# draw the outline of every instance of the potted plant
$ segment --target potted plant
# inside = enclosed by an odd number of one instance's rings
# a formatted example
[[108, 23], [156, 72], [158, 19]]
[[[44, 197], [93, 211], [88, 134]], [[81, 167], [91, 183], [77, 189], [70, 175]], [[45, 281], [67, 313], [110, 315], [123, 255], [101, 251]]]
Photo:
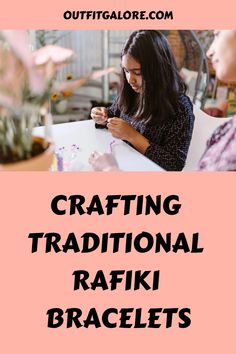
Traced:
[[[50, 96], [54, 92], [68, 91], [71, 92], [78, 88], [91, 79], [96, 79], [114, 70], [112, 68], [94, 72], [86, 77], [79, 78], [75, 80], [62, 82], [58, 83], [55, 79], [57, 70], [67, 63], [73, 56], [73, 50], [53, 45], [47, 45], [34, 52], [30, 51], [27, 31], [2, 30], [0, 34], [2, 40], [0, 43], [0, 170], [48, 170], [52, 162], [53, 156], [53, 145], [48, 139], [48, 126], [51, 122], [51, 116], [48, 112], [48, 104]], [[33, 137], [33, 128], [43, 119], [45, 126], [45, 135], [44, 139]]]

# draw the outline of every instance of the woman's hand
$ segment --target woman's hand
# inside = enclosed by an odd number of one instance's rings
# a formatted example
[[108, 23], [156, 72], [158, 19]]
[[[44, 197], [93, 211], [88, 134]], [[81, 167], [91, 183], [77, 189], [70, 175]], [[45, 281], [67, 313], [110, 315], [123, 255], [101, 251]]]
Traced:
[[107, 124], [108, 114], [108, 110], [104, 107], [93, 107], [91, 111], [91, 116], [93, 120], [97, 123], [102, 125], [106, 125]]
[[118, 164], [116, 160], [112, 154], [108, 153], [100, 154], [99, 152], [95, 151], [94, 151], [89, 158], [89, 162], [92, 166], [94, 170], [99, 171], [114, 171], [119, 170]]
[[115, 117], [113, 118], [109, 118], [108, 121], [107, 127], [108, 129], [111, 133], [113, 137], [125, 140], [130, 143], [134, 147], [141, 153], [144, 154], [150, 144], [149, 140], [143, 136], [143, 135], [138, 132], [128, 123], [122, 119], [120, 118]]
[[132, 141], [138, 133], [131, 125], [122, 119], [121, 118], [113, 117], [114, 118], [109, 118], [108, 121], [107, 127], [108, 129], [111, 133], [113, 137], [128, 141], [128, 142], [132, 143]]

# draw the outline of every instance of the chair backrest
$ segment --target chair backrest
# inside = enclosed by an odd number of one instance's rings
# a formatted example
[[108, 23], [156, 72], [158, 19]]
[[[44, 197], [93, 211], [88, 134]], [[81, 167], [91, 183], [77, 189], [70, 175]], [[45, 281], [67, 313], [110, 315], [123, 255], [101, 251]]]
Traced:
[[195, 120], [193, 134], [186, 162], [184, 169], [186, 171], [191, 171], [196, 170], [199, 161], [205, 150], [207, 141], [218, 126], [232, 118], [217, 118], [210, 116], [205, 113], [198, 107], [194, 104], [194, 108]]
[[192, 96], [193, 103], [197, 104], [200, 107], [204, 107], [209, 79], [208, 63], [205, 52], [202, 45], [195, 32], [191, 30], [180, 30], [178, 31], [170, 31], [167, 37], [169, 41], [176, 59], [179, 69], [185, 68], [188, 72], [193, 74], [196, 78], [192, 82], [192, 86], [189, 90], [188, 94]]

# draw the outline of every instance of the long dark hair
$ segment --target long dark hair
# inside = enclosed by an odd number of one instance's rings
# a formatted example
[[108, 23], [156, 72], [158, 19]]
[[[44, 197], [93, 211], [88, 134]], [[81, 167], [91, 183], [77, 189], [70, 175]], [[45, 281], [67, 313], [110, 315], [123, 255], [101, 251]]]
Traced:
[[154, 30], [140, 30], [132, 33], [125, 45], [121, 54], [121, 58], [125, 55], [131, 55], [141, 66], [141, 73], [143, 80], [140, 94], [135, 93], [127, 82], [124, 71], [122, 69], [120, 93], [118, 99], [118, 106], [123, 113], [131, 115], [136, 119], [144, 119], [152, 121], [162, 121], [173, 117], [178, 103], [179, 96], [186, 91], [186, 87], [179, 74], [176, 62], [169, 44], [166, 38], [161, 32]]

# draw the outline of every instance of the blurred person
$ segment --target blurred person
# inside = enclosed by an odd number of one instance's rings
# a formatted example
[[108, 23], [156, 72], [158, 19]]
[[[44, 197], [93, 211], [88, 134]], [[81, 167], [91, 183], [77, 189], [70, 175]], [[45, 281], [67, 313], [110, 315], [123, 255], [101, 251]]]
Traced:
[[[232, 119], [218, 127], [209, 140], [208, 140], [205, 152], [199, 162], [198, 169], [202, 171], [236, 171], [236, 115]], [[216, 76], [221, 80], [227, 82], [236, 82], [236, 30], [216, 30], [214, 33], [214, 39], [206, 55], [209, 57], [216, 72]]]

